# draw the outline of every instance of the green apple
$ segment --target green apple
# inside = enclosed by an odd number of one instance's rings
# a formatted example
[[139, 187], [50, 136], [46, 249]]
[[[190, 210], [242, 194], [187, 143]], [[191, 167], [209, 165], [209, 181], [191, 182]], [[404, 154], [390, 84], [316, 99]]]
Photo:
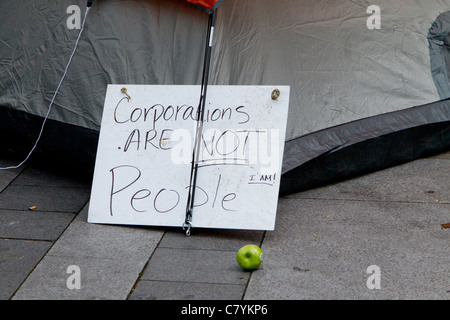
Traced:
[[255, 245], [247, 245], [243, 247], [237, 252], [236, 258], [238, 263], [243, 269], [248, 270], [254, 270], [258, 268], [261, 264], [263, 259], [263, 254], [261, 248]]

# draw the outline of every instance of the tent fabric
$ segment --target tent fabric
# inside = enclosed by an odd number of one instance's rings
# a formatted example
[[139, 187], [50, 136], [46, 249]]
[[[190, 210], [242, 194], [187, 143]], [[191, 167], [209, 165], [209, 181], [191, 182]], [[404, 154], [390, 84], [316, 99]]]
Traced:
[[[414, 133], [413, 128], [425, 127], [430, 124], [445, 124], [449, 130], [442, 132], [442, 136], [447, 139], [440, 139], [438, 150], [443, 150], [450, 145], [450, 124], [449, 119], [450, 103], [450, 99], [414, 107], [351, 122], [334, 127], [327, 130], [322, 130], [300, 138], [291, 140], [286, 143], [282, 171], [284, 173], [294, 170], [314, 158], [331, 153], [337, 152], [343, 149], [361, 144], [362, 143], [399, 132], [409, 131]], [[347, 163], [347, 167], [365, 167], [365, 157], [362, 157], [362, 152], [358, 152], [359, 157], [355, 157], [352, 164]], [[432, 143], [428, 143], [428, 146], [422, 146], [424, 151], [432, 150]], [[320, 179], [319, 176], [329, 174], [324, 172], [323, 174], [317, 173], [315, 179]], [[370, 157], [375, 158], [374, 151], [368, 153]], [[384, 168], [383, 164], [377, 164], [378, 169]], [[388, 160], [388, 155], [384, 155], [382, 159]], [[409, 141], [396, 143], [404, 144], [409, 143]], [[415, 157], [408, 157], [412, 160]], [[322, 177], [323, 181], [327, 178]]]
[[[263, 0], [236, 0], [199, 2], [182, 0], [96, 0], [90, 9], [83, 34], [67, 75], [57, 96], [50, 117], [50, 123], [57, 122], [76, 132], [83, 129], [89, 132], [89, 143], [95, 140], [95, 132], [99, 132], [107, 84], [144, 84], [187, 85], [200, 84], [208, 17], [193, 4], [208, 10], [217, 8], [211, 64], [210, 85], [288, 85], [292, 88], [286, 138], [285, 172], [292, 171], [314, 159], [373, 139], [420, 127], [448, 123], [450, 119], [449, 104], [438, 104], [449, 97], [448, 60], [448, 30], [442, 21], [448, 21], [450, 0], [423, 1], [415, 0], [377, 1], [381, 11], [381, 29], [368, 30], [367, 2], [360, 0], [285, 0], [281, 1]], [[85, 0], [0, 1], [0, 108], [4, 110], [0, 124], [7, 122], [9, 128], [26, 128], [27, 120], [43, 118], [72, 51], [79, 29], [69, 27], [77, 18], [77, 12], [69, 9], [78, 6], [81, 10], [78, 15], [82, 18], [86, 4]], [[76, 134], [74, 138], [82, 145], [85, 136]], [[30, 131], [23, 134], [32, 140], [35, 135]], [[439, 148], [449, 141], [440, 139]], [[7, 134], [0, 132], [0, 139]]]
[[291, 105], [287, 135], [288, 140], [348, 122], [441, 100], [430, 73], [430, 60], [427, 35], [434, 20], [450, 7], [450, 1], [429, 1], [425, 10], [423, 2], [414, 0], [383, 1], [378, 4], [382, 9], [381, 30], [368, 30], [366, 24], [369, 16], [363, 1], [313, 1], [307, 0], [283, 1], [283, 5], [273, 6], [273, 1], [260, 0], [255, 7], [250, 1], [224, 2], [218, 13], [215, 34], [217, 40], [212, 67], [212, 80], [222, 84], [291, 84]]
[[[291, 95], [287, 140], [355, 120], [441, 100], [430, 72], [430, 58], [427, 35], [434, 20], [450, 6], [450, 0], [428, 2], [426, 11], [421, 0], [402, 0], [384, 3], [383, 24], [381, 30], [368, 30], [366, 26], [367, 14], [361, 3], [344, 0], [333, 1], [287, 0], [281, 5], [273, 6], [273, 1], [260, 0], [255, 7], [250, 0], [225, 0], [217, 13], [210, 83], [224, 85], [257, 85], [278, 84], [291, 86]], [[91, 8], [83, 36], [50, 118], [99, 131], [103, 103], [107, 84], [200, 84], [207, 17], [185, 1], [149, 1], [97, 0]], [[71, 16], [65, 12], [70, 5], [78, 4], [82, 9], [86, 1], [45, 1], [25, 0], [0, 2], [1, 24], [8, 27], [0, 28], [1, 67], [0, 72], [0, 105], [44, 116], [51, 96], [62, 74], [79, 30], [67, 28], [66, 21]]]
[[450, 97], [450, 11], [447, 11], [439, 16], [434, 22], [431, 27], [428, 36], [429, 45], [430, 49], [431, 65], [432, 74], [441, 99], [445, 99]]
[[[49, 118], [90, 129], [99, 130], [107, 84], [112, 83], [141, 84], [200, 84], [207, 20], [207, 16], [186, 1], [144, 1], [96, 0], [90, 10], [83, 34], [67, 75], [57, 96]], [[45, 1], [26, 0], [22, 1], [0, 1], [1, 26], [0, 33], [0, 105], [44, 117], [51, 98], [63, 73], [79, 32], [79, 29], [69, 29], [67, 25], [72, 16], [67, 10], [71, 5], [76, 5], [81, 9], [80, 18], [84, 13], [85, 1]]]
[[[450, 130], [450, 122], [444, 121], [416, 127], [412, 126], [406, 129], [367, 139], [360, 142], [333, 149], [313, 158], [290, 171], [284, 173], [281, 178], [280, 191], [281, 196], [288, 195], [352, 177], [388, 168], [394, 166], [449, 150]], [[450, 100], [436, 103], [438, 108], [450, 108]], [[434, 104], [425, 106], [427, 108], [435, 108]], [[378, 120], [382, 121], [385, 117], [380, 115]], [[424, 110], [418, 110], [413, 113], [419, 113]]]

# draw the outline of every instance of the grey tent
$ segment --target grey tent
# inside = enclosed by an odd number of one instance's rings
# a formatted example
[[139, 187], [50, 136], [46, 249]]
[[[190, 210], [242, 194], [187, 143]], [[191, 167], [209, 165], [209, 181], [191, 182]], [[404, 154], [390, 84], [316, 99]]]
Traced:
[[[280, 194], [288, 194], [316, 186], [326, 182], [380, 169], [448, 149], [450, 144], [450, 0], [379, 0], [374, 7], [364, 0], [226, 0], [218, 6], [210, 73], [210, 85], [253, 85], [280, 84], [291, 86], [291, 97]], [[93, 169], [107, 84], [200, 84], [206, 28], [208, 15], [184, 0], [97, 0], [91, 8], [84, 30], [66, 77], [57, 96], [41, 139], [35, 153], [57, 162]], [[34, 144], [51, 98], [63, 73], [79, 32], [78, 23], [86, 7], [86, 0], [1, 1], [0, 6], [0, 147], [2, 153], [22, 155]]]

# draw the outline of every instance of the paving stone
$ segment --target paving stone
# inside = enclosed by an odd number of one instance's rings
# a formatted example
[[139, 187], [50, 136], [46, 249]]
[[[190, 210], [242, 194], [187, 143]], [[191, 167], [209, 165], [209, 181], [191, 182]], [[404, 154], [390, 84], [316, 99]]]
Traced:
[[240, 300], [242, 297], [246, 286], [244, 285], [216, 284], [206, 283], [171, 282], [169, 281], [139, 281], [129, 298], [129, 300]]
[[36, 206], [38, 211], [67, 212], [78, 213], [83, 207], [89, 198], [90, 194], [90, 190], [86, 188], [73, 188], [51, 187], [11, 185], [0, 194], [0, 209], [5, 209], [26, 210], [32, 206]]
[[441, 177], [450, 177], [450, 166], [448, 160], [438, 159], [423, 159], [398, 166], [338, 183], [288, 196], [286, 198], [334, 199], [349, 200], [357, 200], [361, 201], [365, 200], [386, 201], [431, 203], [450, 200], [450, 179]]
[[90, 181], [85, 178], [75, 176], [70, 172], [65, 173], [63, 172], [56, 172], [48, 168], [38, 167], [28, 167], [13, 181], [12, 185], [20, 185], [56, 187], [87, 188], [91, 187]]
[[69, 227], [51, 249], [48, 255], [63, 256], [70, 256], [84, 258], [101, 258], [122, 260], [135, 259], [148, 259], [161, 238], [163, 234], [161, 231], [149, 230], [142, 228], [123, 226], [92, 224], [83, 221], [75, 220]]
[[[264, 299], [447, 299], [448, 249], [448, 229], [441, 228], [441, 224], [448, 223], [450, 193], [448, 152], [428, 159], [424, 159], [343, 182], [280, 199], [275, 231], [266, 232], [237, 230], [194, 229], [192, 237], [186, 237], [182, 229], [152, 227], [114, 226], [87, 223], [90, 186], [50, 170], [24, 167], [16, 171], [0, 172], [0, 299], [9, 299], [16, 292], [13, 299], [117, 299], [121, 300], [162, 299], [242, 299]], [[260, 268], [252, 273], [243, 271], [237, 264], [235, 257], [237, 250], [246, 243], [261, 244], [265, 259]], [[370, 290], [366, 288], [367, 267], [373, 264], [381, 267], [381, 290]], [[71, 265], [79, 266], [81, 273], [81, 290], [67, 289], [67, 268]], [[7, 240], [21, 237], [44, 241]], [[38, 211], [28, 211], [30, 205], [37, 205]], [[69, 221], [73, 221], [59, 238], [58, 237]]]
[[24, 280], [27, 275], [25, 272], [19, 273], [20, 272], [10, 271], [6, 271], [0, 270], [0, 300], [9, 300], [20, 285]]
[[[448, 230], [441, 229], [441, 224], [448, 220], [449, 206], [444, 204], [409, 203], [366, 201], [319, 200], [296, 198], [298, 199], [281, 199], [277, 219], [276, 232], [266, 234], [262, 248], [264, 255], [263, 267], [253, 273], [244, 299], [421, 299], [448, 299], [448, 268], [450, 261], [448, 254]], [[367, 268], [372, 265], [378, 265], [381, 270], [381, 290], [371, 290], [366, 287], [368, 277]]]
[[18, 240], [0, 239], [0, 299], [9, 299], [28, 275], [42, 258], [53, 243], [45, 241], [34, 241]]
[[206, 250], [190, 250], [180, 249], [158, 248], [154, 253], [141, 278], [143, 280], [152, 280], [171, 281], [186, 282], [245, 285], [247, 282], [251, 273], [243, 271], [236, 262], [236, 252], [232, 251]]
[[[1, 192], [23, 171], [25, 167], [20, 167], [22, 168], [7, 170], [0, 170], [0, 192]], [[17, 165], [17, 163], [12, 162], [12, 161], [0, 159], [0, 168], [4, 168]]]
[[[82, 219], [75, 219], [56, 242], [18, 291], [14, 298], [15, 299], [126, 299], [161, 238], [164, 233], [159, 230], [149, 230], [145, 228], [137, 228], [125, 226], [90, 224]], [[80, 290], [68, 290], [66, 283], [68, 276], [67, 269], [71, 264], [80, 267], [82, 286]], [[81, 212], [85, 215], [87, 210], [86, 205]]]
[[41, 240], [56, 240], [73, 219], [75, 215], [71, 213], [57, 213], [33, 211], [0, 210], [0, 238], [22, 239]]
[[180, 227], [180, 230], [171, 230], [166, 232], [159, 245], [160, 248], [198, 249], [205, 250], [223, 250], [238, 251], [243, 246], [249, 244], [254, 244], [260, 246], [265, 232], [260, 231], [246, 230], [232, 230], [210, 229], [193, 229], [191, 237], [187, 237]]
[[[137, 259], [123, 260], [119, 262], [117, 260], [101, 258], [72, 257], [56, 256], [46, 255], [42, 262], [36, 266], [35, 270], [31, 274], [13, 297], [13, 300], [125, 300], [139, 276], [144, 264]], [[71, 283], [71, 280], [75, 274], [73, 270], [68, 268], [75, 265], [79, 271], [80, 289], [73, 288], [68, 287], [67, 282]]]

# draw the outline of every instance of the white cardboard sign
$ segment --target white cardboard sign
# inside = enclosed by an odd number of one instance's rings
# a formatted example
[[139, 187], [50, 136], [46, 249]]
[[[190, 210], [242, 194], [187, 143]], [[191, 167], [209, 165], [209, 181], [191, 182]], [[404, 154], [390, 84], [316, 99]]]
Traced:
[[[181, 227], [185, 221], [187, 201], [189, 191], [192, 155], [194, 143], [200, 86], [108, 85], [103, 113], [88, 216], [88, 222], [92, 223]], [[192, 223], [192, 227], [262, 230], [274, 230], [289, 101], [289, 86], [208, 86], [207, 98], [202, 135]], [[280, 94], [276, 100], [272, 98], [273, 89], [278, 89]]]

